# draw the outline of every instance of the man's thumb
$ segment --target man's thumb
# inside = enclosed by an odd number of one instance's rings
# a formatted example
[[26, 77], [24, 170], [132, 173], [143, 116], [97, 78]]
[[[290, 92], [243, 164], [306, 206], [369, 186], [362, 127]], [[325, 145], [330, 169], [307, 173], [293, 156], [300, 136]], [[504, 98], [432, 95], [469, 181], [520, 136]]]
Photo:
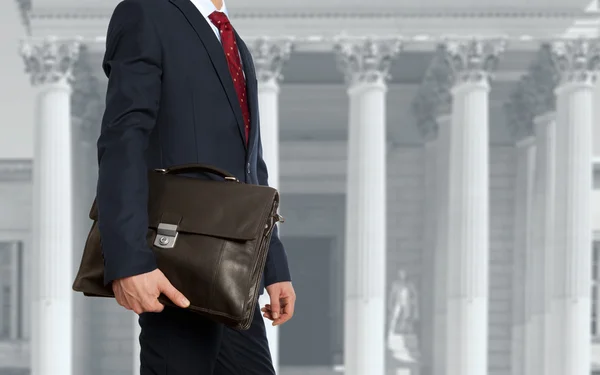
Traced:
[[160, 291], [175, 304], [181, 308], [185, 308], [189, 307], [190, 303], [188, 299], [180, 292], [166, 279], [162, 282], [160, 286]]

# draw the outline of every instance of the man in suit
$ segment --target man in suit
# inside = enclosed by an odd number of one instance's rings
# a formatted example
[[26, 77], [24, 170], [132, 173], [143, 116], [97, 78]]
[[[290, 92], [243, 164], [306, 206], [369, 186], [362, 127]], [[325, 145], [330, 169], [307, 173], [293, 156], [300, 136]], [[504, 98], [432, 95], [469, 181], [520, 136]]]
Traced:
[[[274, 374], [262, 317], [258, 306], [250, 330], [235, 331], [185, 310], [189, 303], [170, 283], [157, 267], [153, 254], [147, 244], [147, 170], [189, 163], [204, 163], [225, 169], [245, 183], [267, 185], [268, 175], [262, 152], [257, 96], [257, 80], [250, 52], [231, 24], [222, 0], [125, 0], [117, 5], [109, 23], [103, 68], [108, 78], [106, 108], [98, 144], [99, 174], [97, 192], [100, 231], [105, 261], [105, 284], [111, 283], [119, 304], [140, 314], [141, 375], [269, 375]], [[262, 309], [264, 316], [278, 326], [290, 319], [294, 312], [295, 295], [284, 249], [275, 230], [272, 237], [263, 278], [271, 302]], [[156, 300], [161, 292], [182, 308], [166, 308]]]

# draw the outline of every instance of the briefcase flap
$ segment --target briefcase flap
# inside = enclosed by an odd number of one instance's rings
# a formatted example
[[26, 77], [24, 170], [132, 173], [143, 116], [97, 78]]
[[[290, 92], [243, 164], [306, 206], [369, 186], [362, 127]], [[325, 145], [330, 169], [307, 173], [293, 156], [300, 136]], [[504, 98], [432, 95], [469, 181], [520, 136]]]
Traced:
[[[181, 233], [189, 233], [240, 241], [248, 241], [257, 238], [264, 233], [265, 217], [271, 214], [274, 204], [279, 199], [277, 190], [266, 186], [253, 185], [230, 181], [217, 181], [162, 174], [151, 171], [149, 175], [149, 195], [148, 208], [149, 228], [157, 229], [160, 223], [177, 225], [177, 231]], [[95, 200], [90, 211], [90, 218], [95, 221], [99, 218]]]

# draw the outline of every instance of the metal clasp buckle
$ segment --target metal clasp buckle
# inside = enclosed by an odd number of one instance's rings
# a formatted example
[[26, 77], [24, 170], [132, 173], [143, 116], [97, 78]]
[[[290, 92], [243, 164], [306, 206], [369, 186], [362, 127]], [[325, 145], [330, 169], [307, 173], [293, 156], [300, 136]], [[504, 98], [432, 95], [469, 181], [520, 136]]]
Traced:
[[173, 224], [160, 223], [157, 228], [157, 234], [155, 238], [154, 245], [158, 247], [167, 249], [175, 247], [175, 243], [178, 236], [178, 231], [177, 233], [178, 226]]

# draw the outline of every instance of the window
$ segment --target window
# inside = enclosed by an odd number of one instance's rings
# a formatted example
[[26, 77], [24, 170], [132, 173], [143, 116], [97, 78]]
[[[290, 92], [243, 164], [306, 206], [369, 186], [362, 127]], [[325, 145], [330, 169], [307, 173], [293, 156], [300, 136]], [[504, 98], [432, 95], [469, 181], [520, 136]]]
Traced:
[[0, 242], [0, 340], [14, 340], [22, 338], [22, 272], [23, 268], [22, 255], [22, 244], [19, 242]]

